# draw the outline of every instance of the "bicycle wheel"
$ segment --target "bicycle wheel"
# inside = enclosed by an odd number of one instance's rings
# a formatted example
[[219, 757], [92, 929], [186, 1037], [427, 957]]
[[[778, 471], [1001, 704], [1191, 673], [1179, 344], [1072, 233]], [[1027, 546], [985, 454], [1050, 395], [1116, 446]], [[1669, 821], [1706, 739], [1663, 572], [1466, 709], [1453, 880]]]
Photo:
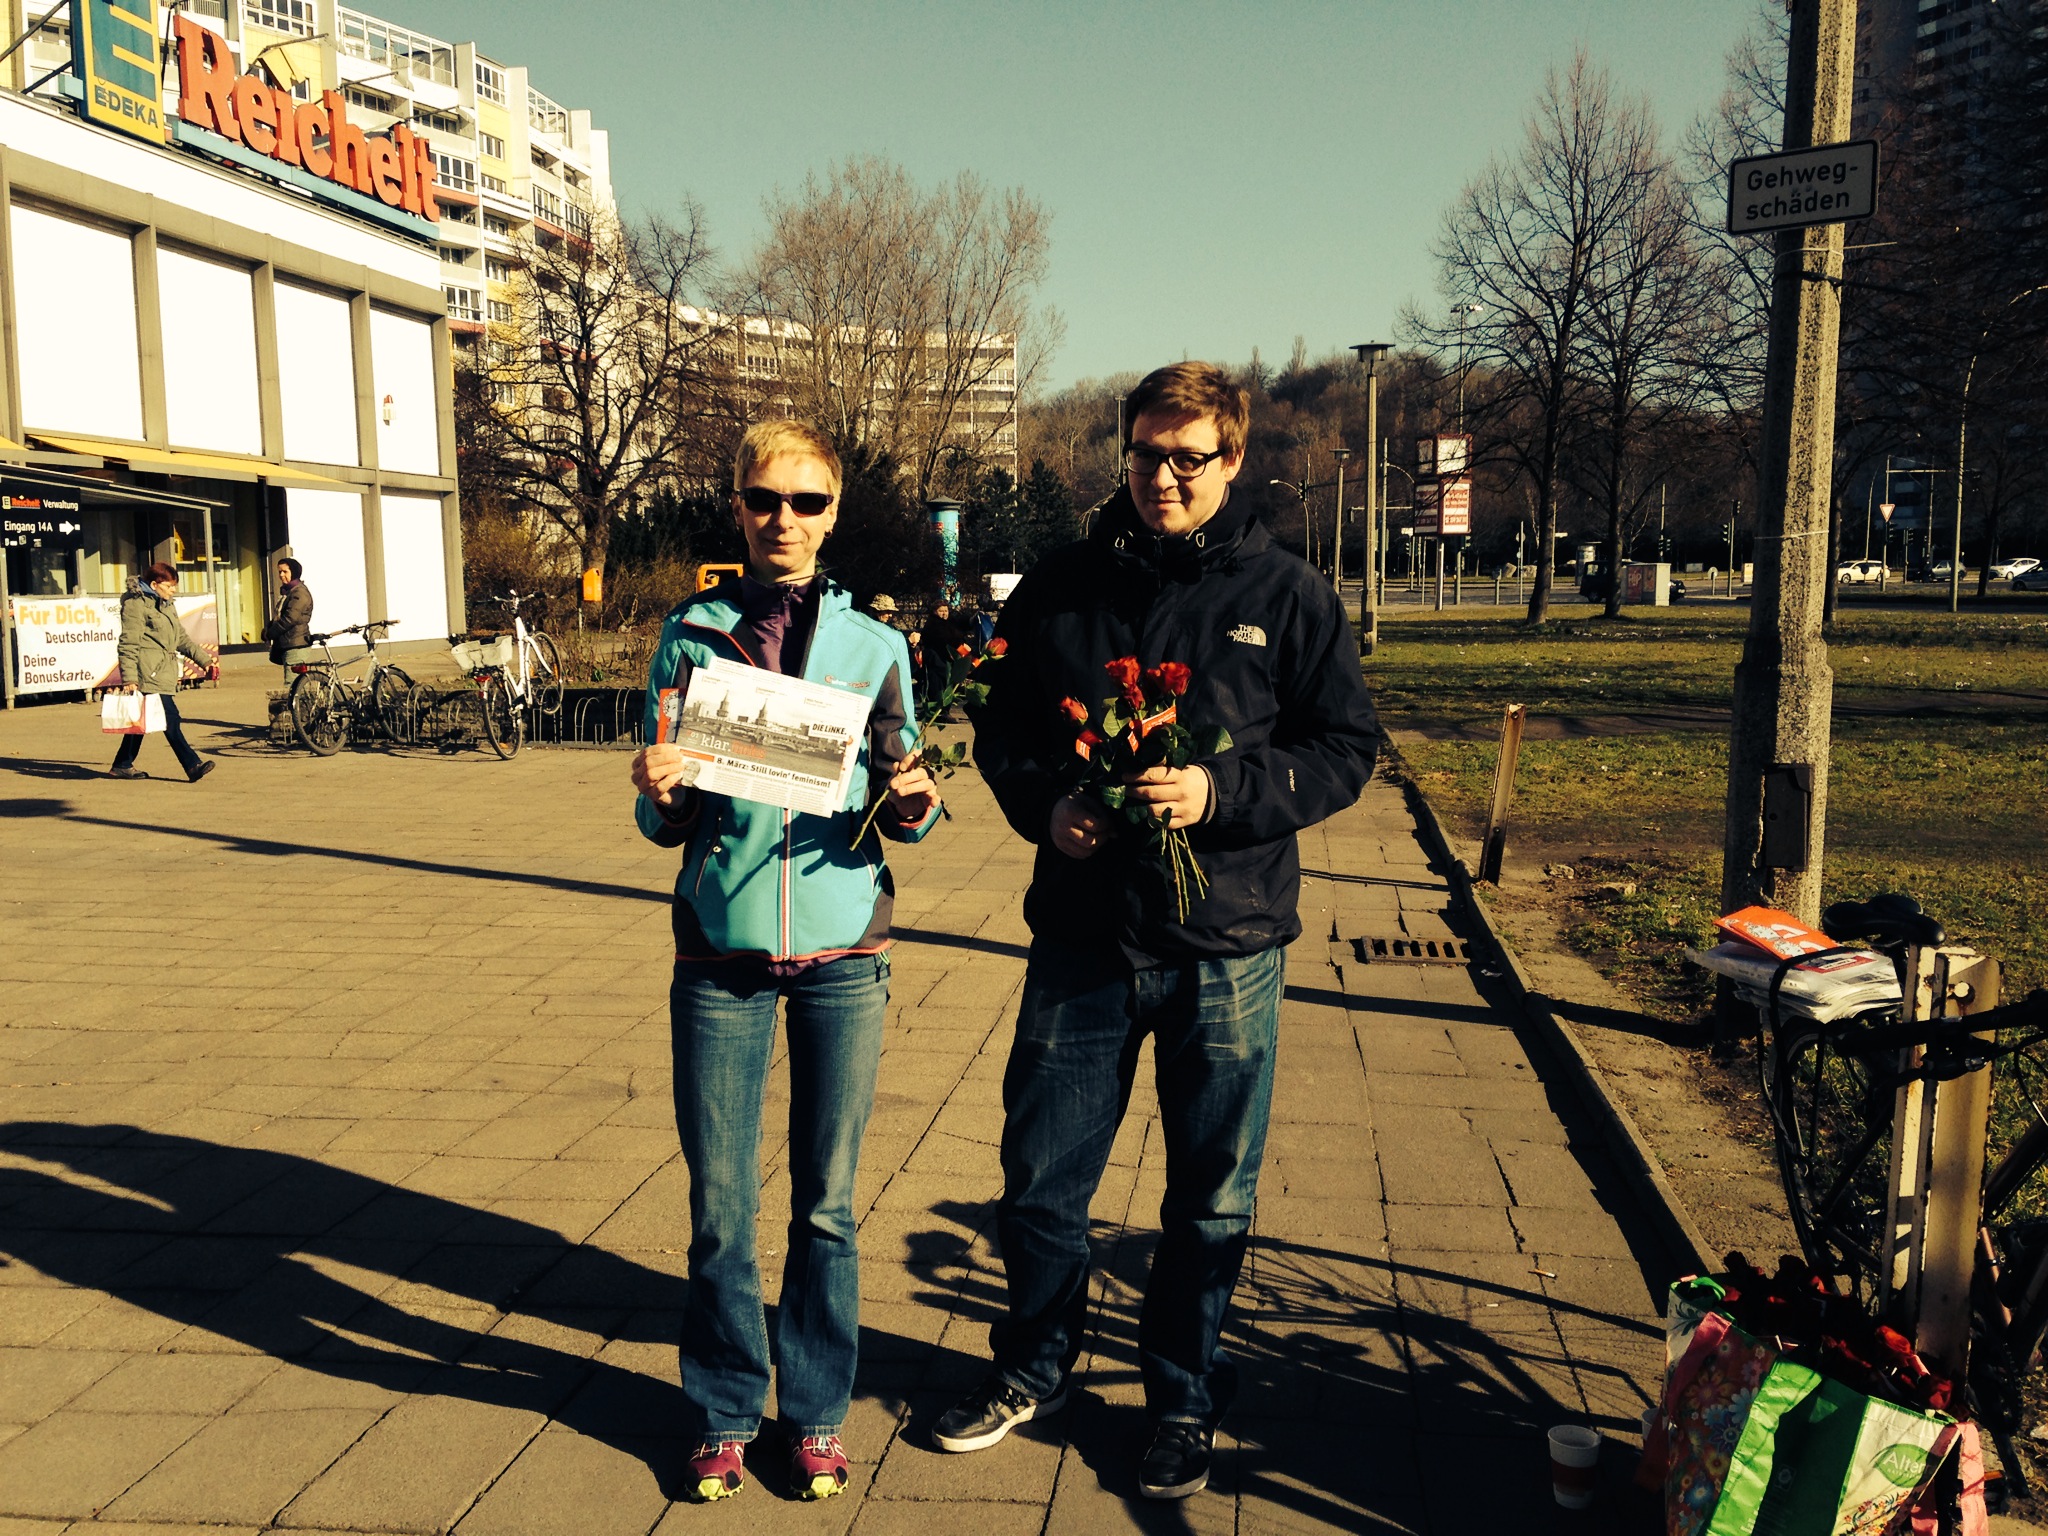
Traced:
[[336, 754], [347, 737], [347, 716], [340, 692], [332, 678], [323, 672], [306, 672], [296, 678], [289, 696], [288, 705], [296, 733], [305, 746], [317, 756], [331, 756]]
[[535, 706], [540, 712], [550, 715], [558, 713], [562, 706], [565, 686], [562, 661], [556, 642], [546, 633], [534, 632], [529, 635], [534, 654], [534, 671], [529, 681], [529, 687]]
[[393, 741], [411, 740], [410, 719], [411, 696], [416, 684], [403, 670], [393, 665], [379, 668], [373, 687], [372, 696], [381, 728]]
[[524, 715], [504, 676], [496, 671], [479, 676], [478, 706], [482, 719], [485, 737], [492, 750], [503, 759], [509, 759], [519, 751], [524, 739]]
[[1890, 1154], [1892, 1094], [1870, 1062], [1841, 1047], [1837, 1031], [1796, 1026], [1759, 1044], [1759, 1068], [1789, 1212], [1804, 1255], [1817, 1273], [1843, 1283], [1848, 1293], [1863, 1300], [1874, 1296], [1881, 1270]]

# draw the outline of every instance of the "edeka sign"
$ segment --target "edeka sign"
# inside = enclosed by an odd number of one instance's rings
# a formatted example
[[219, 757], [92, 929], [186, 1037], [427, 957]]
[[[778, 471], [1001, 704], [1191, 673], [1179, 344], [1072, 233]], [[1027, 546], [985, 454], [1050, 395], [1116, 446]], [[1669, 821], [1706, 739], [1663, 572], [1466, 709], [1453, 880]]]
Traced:
[[[20, 694], [74, 692], [119, 686], [120, 597], [23, 597], [11, 601]], [[197, 645], [218, 655], [217, 608], [212, 594], [185, 594], [175, 599], [179, 622]], [[181, 658], [181, 671], [188, 679], [202, 674], [189, 658]]]
[[161, 109], [161, 60], [158, 52], [157, 0], [73, 0], [73, 66], [83, 86], [82, 110], [89, 119], [160, 144], [166, 139]]
[[386, 135], [371, 135], [348, 121], [346, 100], [339, 91], [325, 91], [319, 102], [301, 103], [253, 74], [237, 75], [225, 40], [215, 32], [178, 14], [175, 18], [180, 84], [177, 114], [186, 123], [254, 153], [230, 156], [245, 165], [259, 158], [274, 162], [277, 175], [323, 193], [329, 187], [360, 196], [334, 199], [355, 207], [372, 198], [383, 208], [434, 224], [439, 218], [435, 164], [431, 145], [400, 123]]

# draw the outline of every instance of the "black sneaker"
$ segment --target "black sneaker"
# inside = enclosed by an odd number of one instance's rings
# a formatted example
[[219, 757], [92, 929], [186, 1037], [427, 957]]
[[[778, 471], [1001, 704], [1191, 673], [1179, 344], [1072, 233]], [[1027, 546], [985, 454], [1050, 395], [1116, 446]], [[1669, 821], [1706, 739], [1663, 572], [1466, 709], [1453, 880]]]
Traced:
[[117, 765], [109, 769], [108, 774], [112, 778], [128, 780], [145, 779], [149, 776], [146, 772], [131, 765]]
[[1151, 1445], [1140, 1466], [1140, 1491], [1145, 1497], [1155, 1499], [1178, 1499], [1193, 1495], [1207, 1486], [1212, 1456], [1213, 1430], [1203, 1425], [1182, 1421], [1166, 1421], [1158, 1426]]
[[1050, 1396], [1038, 1400], [996, 1376], [991, 1376], [978, 1390], [945, 1413], [934, 1426], [933, 1437], [940, 1449], [949, 1452], [970, 1452], [995, 1445], [1016, 1425], [1061, 1411], [1066, 1404], [1066, 1383], [1064, 1379]]

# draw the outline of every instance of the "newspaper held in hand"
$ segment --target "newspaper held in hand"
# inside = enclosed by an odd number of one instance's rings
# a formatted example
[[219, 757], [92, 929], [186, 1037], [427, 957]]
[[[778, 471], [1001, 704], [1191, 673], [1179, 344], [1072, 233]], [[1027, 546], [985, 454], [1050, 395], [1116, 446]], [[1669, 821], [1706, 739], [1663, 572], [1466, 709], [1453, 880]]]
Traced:
[[657, 742], [676, 744], [684, 759], [684, 784], [712, 793], [824, 816], [844, 808], [872, 701], [848, 690], [810, 682], [744, 664], [714, 659], [694, 669], [687, 691], [661, 689], [658, 700]]

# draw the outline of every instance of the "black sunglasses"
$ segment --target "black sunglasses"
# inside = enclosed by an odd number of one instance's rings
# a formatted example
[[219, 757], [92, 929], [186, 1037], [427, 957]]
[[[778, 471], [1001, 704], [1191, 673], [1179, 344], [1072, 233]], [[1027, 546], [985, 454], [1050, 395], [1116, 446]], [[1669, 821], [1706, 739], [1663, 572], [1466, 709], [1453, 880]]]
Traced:
[[836, 498], [831, 494], [811, 491], [783, 494], [763, 486], [747, 486], [739, 493], [742, 503], [747, 510], [758, 515], [774, 515], [786, 502], [798, 516], [808, 517], [819, 515], [828, 509]]

